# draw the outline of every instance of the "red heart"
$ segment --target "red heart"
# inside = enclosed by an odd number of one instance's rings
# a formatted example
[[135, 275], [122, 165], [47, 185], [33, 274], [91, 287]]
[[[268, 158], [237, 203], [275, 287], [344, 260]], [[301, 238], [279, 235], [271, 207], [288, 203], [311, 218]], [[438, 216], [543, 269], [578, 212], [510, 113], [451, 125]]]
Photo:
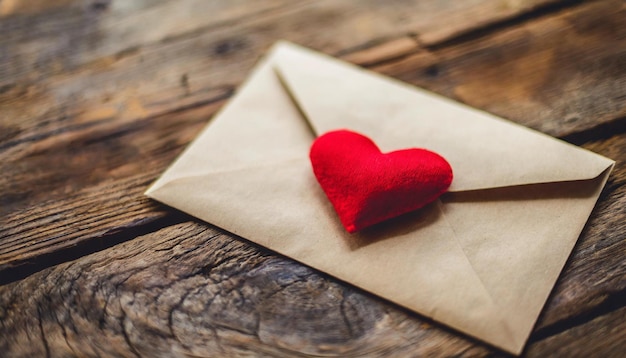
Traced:
[[348, 232], [353, 233], [374, 224], [420, 208], [433, 201], [446, 191], [451, 183], [453, 175], [451, 167], [445, 159], [436, 153], [423, 149], [405, 149], [383, 154], [372, 140], [360, 134], [346, 130], [338, 130], [324, 134], [315, 140], [310, 151], [310, 158], [315, 176], [338, 214], [341, 221]]

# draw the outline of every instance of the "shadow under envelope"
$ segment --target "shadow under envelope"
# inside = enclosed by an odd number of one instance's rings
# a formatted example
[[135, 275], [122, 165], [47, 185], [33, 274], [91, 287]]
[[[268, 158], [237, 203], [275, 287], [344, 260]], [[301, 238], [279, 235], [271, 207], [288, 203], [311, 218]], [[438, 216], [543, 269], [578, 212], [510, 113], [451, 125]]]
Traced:
[[401, 236], [433, 224], [439, 220], [442, 220], [442, 212], [437, 207], [438, 203], [431, 203], [423, 208], [410, 212], [369, 227], [355, 234], [346, 235], [347, 245], [353, 251], [380, 241]]

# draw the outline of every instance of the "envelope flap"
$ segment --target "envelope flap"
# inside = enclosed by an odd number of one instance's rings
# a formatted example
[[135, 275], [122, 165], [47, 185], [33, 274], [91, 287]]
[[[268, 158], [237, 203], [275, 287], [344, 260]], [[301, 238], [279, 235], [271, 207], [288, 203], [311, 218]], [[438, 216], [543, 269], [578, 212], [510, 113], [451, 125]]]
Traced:
[[241, 168], [258, 167], [281, 162], [288, 162], [295, 158], [307, 158], [309, 147], [314, 137], [308, 124], [303, 120], [279, 81], [272, 68], [272, 55], [261, 61], [250, 77], [238, 90], [236, 96], [224, 106], [211, 122], [185, 151], [149, 189], [148, 193], [154, 191], [170, 182], [183, 178], [201, 176], [209, 173], [231, 171]]
[[370, 136], [384, 152], [410, 147], [419, 147], [435, 151], [442, 155], [450, 162], [455, 176], [450, 191], [462, 191], [540, 183], [594, 179], [614, 162], [591, 152], [489, 114], [426, 91], [291, 44], [281, 43], [275, 50], [275, 68], [282, 82], [309, 121], [311, 126], [318, 135], [334, 129], [347, 128]]

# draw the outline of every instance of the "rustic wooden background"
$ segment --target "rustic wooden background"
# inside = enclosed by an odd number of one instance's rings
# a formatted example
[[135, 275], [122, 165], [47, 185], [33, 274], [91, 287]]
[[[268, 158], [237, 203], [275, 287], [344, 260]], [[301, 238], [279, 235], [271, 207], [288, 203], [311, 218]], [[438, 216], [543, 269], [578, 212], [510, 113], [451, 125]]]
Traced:
[[619, 162], [541, 316], [524, 352], [524, 356], [623, 356], [626, 352], [626, 45], [626, 10], [624, 1], [504, 0], [441, 1], [257, 0], [0, 0], [0, 339], [0, 356], [335, 356], [501, 356], [506, 354], [299, 264], [258, 247], [144, 197], [142, 193], [229, 98], [257, 60], [278, 38], [290, 40], [434, 91], [597, 152]]

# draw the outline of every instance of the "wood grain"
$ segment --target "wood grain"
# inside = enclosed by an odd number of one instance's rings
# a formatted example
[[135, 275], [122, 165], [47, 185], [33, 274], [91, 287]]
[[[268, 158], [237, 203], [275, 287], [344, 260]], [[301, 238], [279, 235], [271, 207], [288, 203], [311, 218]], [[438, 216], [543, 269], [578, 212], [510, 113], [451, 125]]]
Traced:
[[[561, 0], [495, 1], [478, 0], [443, 4], [438, 1], [404, 0], [386, 4], [371, 0], [361, 1], [357, 6], [351, 0], [327, 1], [245, 0], [208, 2], [199, 0], [167, 1], [163, 0], [117, 1], [104, 0], [20, 1], [6, 0], [1, 4], [0, 15], [5, 17], [0, 24], [0, 32], [7, 34], [0, 39], [0, 48], [6, 49], [9, 58], [0, 72], [0, 86], [25, 78], [32, 80], [72, 69], [82, 64], [133, 51], [147, 44], [164, 41], [170, 41], [194, 34], [211, 32], [211, 28], [234, 28], [241, 24], [256, 21], [286, 23], [293, 19], [305, 26], [297, 32], [313, 38], [323, 32], [338, 32], [343, 36], [335, 36], [334, 41], [363, 42], [410, 32], [418, 35], [427, 43], [439, 42], [469, 31], [555, 4], [567, 4], [573, 2]], [[307, 27], [322, 28], [326, 31], [310, 31]], [[159, 24], [147, 28], [144, 24]], [[289, 32], [283, 32], [282, 36], [289, 36]]]
[[214, 26], [226, 27], [233, 23], [240, 22], [251, 16], [260, 16], [267, 11], [284, 7], [302, 6], [307, 1], [293, 2], [282, 0], [247, 1], [243, 0], [229, 1], [218, 1], [186, 0], [182, 2], [158, 0], [154, 1], [93, 1], [67, 0], [64, 6], [56, 5], [49, 10], [52, 1], [42, 1], [32, 5], [28, 15], [6, 17], [0, 24], [0, 31], [9, 34], [0, 40], [0, 47], [6, 50], [7, 58], [0, 72], [0, 86], [17, 82], [36, 83], [45, 77], [71, 73], [82, 65], [103, 65], [136, 50], [140, 46], [173, 38], [187, 33]]
[[623, 20], [626, 16], [626, 10], [621, 1], [599, 1], [563, 10], [551, 16], [536, 18], [513, 27], [480, 36], [424, 49], [396, 61], [373, 66], [375, 70], [421, 86], [468, 104], [557, 137], [585, 131], [620, 118], [620, 126], [613, 129], [623, 131], [626, 125], [623, 119], [626, 115], [626, 79], [623, 74], [626, 70], [626, 27]]
[[[116, 122], [102, 121], [88, 128], [65, 134], [65, 141], [58, 136], [51, 140], [42, 140], [27, 148], [31, 151], [25, 158], [22, 168], [15, 168], [0, 179], [0, 184], [11, 191], [1, 195], [5, 203], [0, 221], [0, 271], [11, 269], [15, 273], [22, 272], [32, 266], [38, 267], [38, 257], [78, 245], [95, 245], [97, 241], [108, 240], [112, 232], [143, 225], [166, 216], [172, 216], [172, 212], [143, 196], [145, 189], [175, 157], [205, 124], [207, 116], [220, 106], [220, 102], [163, 116], [133, 121], [123, 126]], [[37, 204], [21, 210], [11, 210], [14, 196], [24, 196]], [[34, 168], [40, 168], [38, 175], [28, 174]], [[12, 275], [5, 271], [3, 279], [8, 279]], [[148, 125], [152, 130], [146, 131]]]

